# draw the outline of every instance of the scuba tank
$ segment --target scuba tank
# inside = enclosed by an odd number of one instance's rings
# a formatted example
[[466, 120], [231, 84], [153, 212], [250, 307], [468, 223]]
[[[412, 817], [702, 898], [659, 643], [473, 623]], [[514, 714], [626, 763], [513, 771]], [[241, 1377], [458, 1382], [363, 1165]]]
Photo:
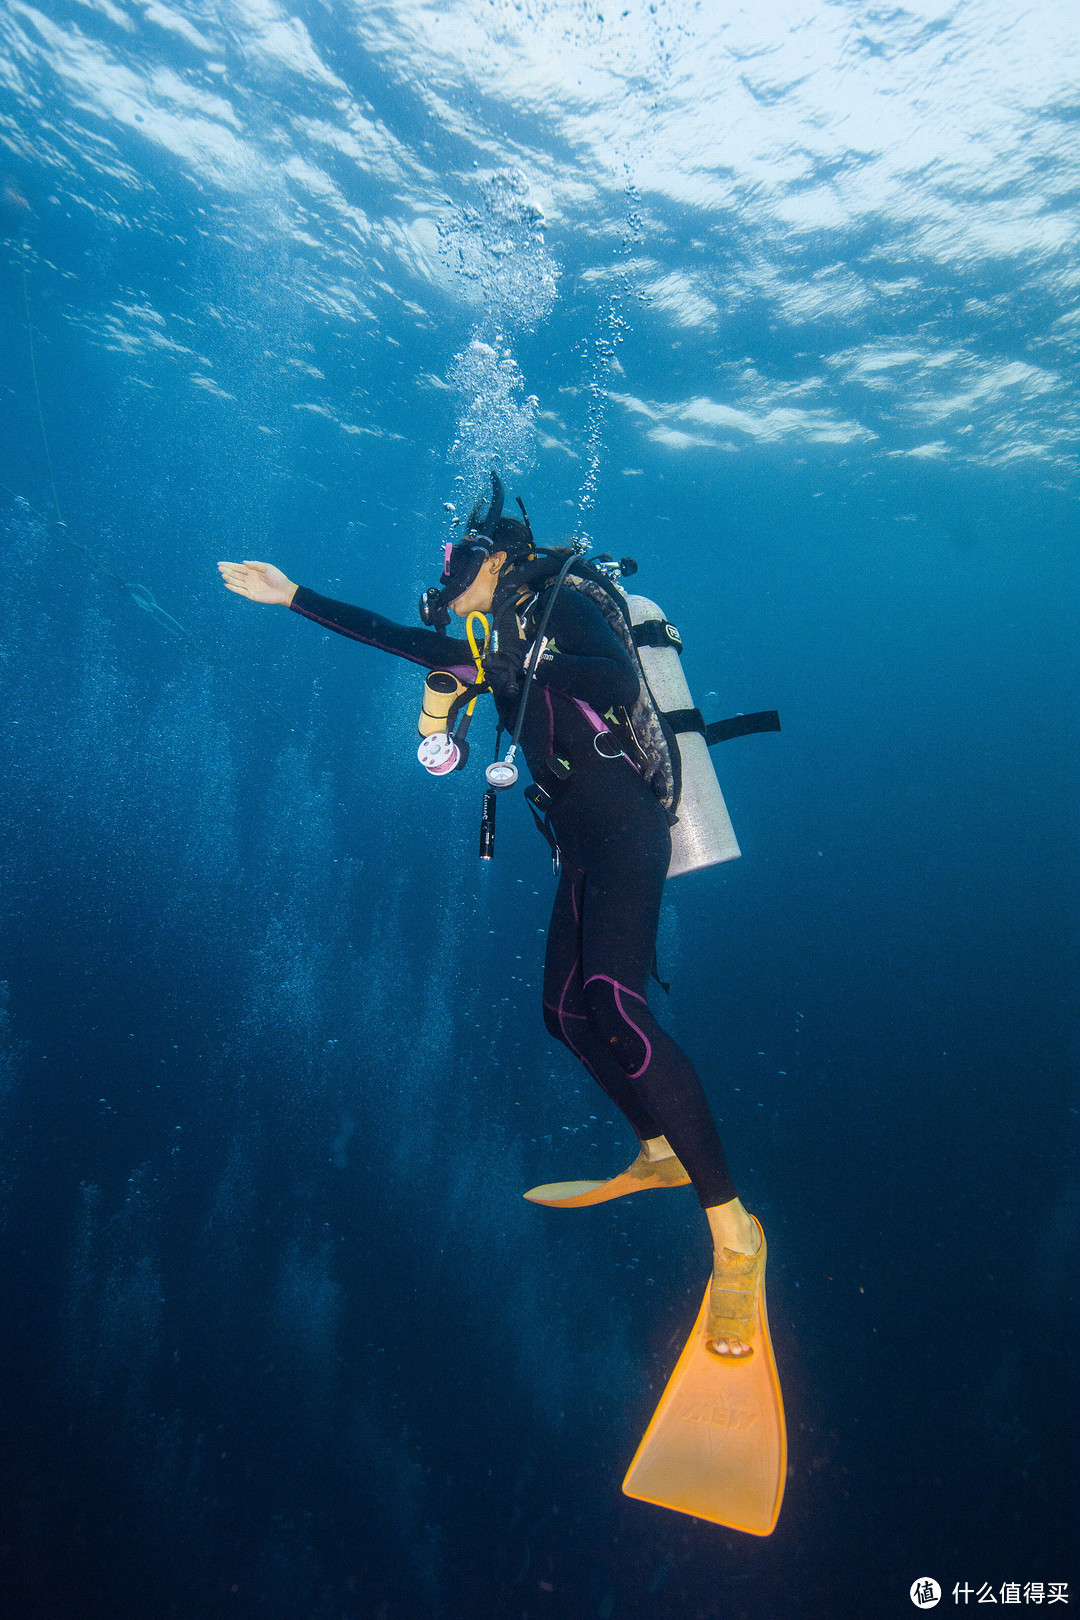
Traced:
[[668, 874], [669, 878], [739, 858], [741, 853], [714, 769], [703, 728], [682, 729], [681, 721], [698, 715], [681, 666], [681, 639], [660, 608], [646, 596], [626, 595], [638, 658], [656, 708], [673, 732], [681, 763], [681, 790], [676, 808], [677, 820], [671, 828], [672, 850]]
[[707, 725], [693, 701], [681, 667], [682, 638], [657, 605], [646, 597], [628, 594], [618, 580], [638, 570], [632, 557], [616, 563], [605, 556], [573, 567], [570, 584], [596, 602], [638, 666], [641, 685], [639, 697], [626, 719], [640, 754], [643, 773], [671, 818], [672, 853], [667, 876], [672, 877], [739, 858], [741, 853], [710, 757], [710, 746], [724, 738], [780, 728], [774, 711]]
[[[596, 603], [633, 660], [639, 676], [639, 695], [629, 710], [620, 710], [622, 721], [609, 712], [616, 739], [623, 730], [623, 750], [638, 767], [670, 818], [672, 847], [668, 877], [699, 870], [738, 858], [741, 853], [711, 760], [709, 748], [728, 738], [781, 729], [775, 710], [707, 723], [693, 701], [681, 665], [682, 639], [657, 604], [645, 597], [625, 593], [618, 578], [638, 571], [632, 557], [616, 563], [604, 555], [591, 563], [572, 550], [569, 555], [551, 554], [554, 564], [546, 563], [550, 592], [527, 664], [525, 684], [508, 754], [488, 767], [480, 850], [481, 860], [492, 858], [496, 795], [517, 781], [516, 753], [529, 692], [554, 601], [564, 582]], [[466, 686], [447, 670], [431, 670], [425, 682], [419, 760], [432, 775], [445, 775], [464, 765], [469, 749], [464, 739], [479, 691], [485, 690], [482, 658], [488, 647], [489, 627], [482, 614], [469, 614], [466, 631], [477, 669], [477, 683]], [[474, 634], [474, 620], [484, 626], [483, 649]], [[455, 732], [454, 721], [464, 707], [465, 712]]]

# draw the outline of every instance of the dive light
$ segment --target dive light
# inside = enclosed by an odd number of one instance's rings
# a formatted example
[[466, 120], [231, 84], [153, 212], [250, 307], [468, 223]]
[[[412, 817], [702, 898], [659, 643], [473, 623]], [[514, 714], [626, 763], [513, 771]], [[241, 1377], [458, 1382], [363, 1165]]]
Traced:
[[479, 859], [484, 860], [492, 860], [494, 851], [495, 823], [497, 799], [495, 787], [489, 787], [484, 793], [479, 850]]

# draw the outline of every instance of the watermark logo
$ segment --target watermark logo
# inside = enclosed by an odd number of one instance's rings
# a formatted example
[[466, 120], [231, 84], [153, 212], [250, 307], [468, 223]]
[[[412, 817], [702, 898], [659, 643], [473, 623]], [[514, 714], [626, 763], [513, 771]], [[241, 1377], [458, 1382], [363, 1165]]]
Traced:
[[939, 1603], [942, 1595], [939, 1583], [931, 1577], [920, 1577], [912, 1583], [909, 1594], [912, 1602], [918, 1609], [931, 1609]]

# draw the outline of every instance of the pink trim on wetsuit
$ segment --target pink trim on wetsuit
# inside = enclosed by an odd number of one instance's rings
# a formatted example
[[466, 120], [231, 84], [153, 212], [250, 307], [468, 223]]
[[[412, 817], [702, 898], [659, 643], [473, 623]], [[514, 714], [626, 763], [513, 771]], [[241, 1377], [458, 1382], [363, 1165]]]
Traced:
[[582, 1064], [595, 1080], [600, 1084], [598, 1072], [581, 1049], [574, 1044], [566, 1027], [566, 1020], [571, 1019], [587, 1022], [587, 1014], [574, 1014], [566, 1012], [564, 1006], [567, 993], [574, 978], [580, 967], [580, 957], [576, 957], [562, 990], [558, 1005], [554, 1006], [545, 1000], [542, 1005], [556, 1014], [563, 1041], [571, 1052]]
[[555, 1010], [559, 1021], [560, 1029], [572, 1050], [577, 1051], [569, 1040], [565, 1027], [565, 1021], [567, 1017], [584, 1015], [570, 1015], [565, 1012], [565, 1001], [571, 984], [580, 967], [580, 957], [576, 957], [562, 989], [558, 1006]]
[[389, 653], [429, 669], [445, 669], [467, 684], [476, 683], [477, 671], [475, 664], [457, 666], [443, 665], [432, 665], [425, 660], [371, 638], [365, 637], [315, 613], [307, 608], [296, 606], [294, 602], [289, 608], [299, 615], [358, 642]]
[[587, 702], [572, 696], [571, 700], [587, 720], [597, 734], [609, 733], [610, 728], [596, 713]]
[[[607, 723], [600, 718], [592, 707], [583, 700], [572, 697], [571, 700], [586, 719], [597, 735], [615, 735]], [[641, 775], [641, 768], [623, 749], [620, 754], [614, 757], [621, 757], [637, 772]]]
[[609, 976], [601, 974], [596, 974], [584, 981], [584, 989], [593, 982], [599, 981], [609, 983], [613, 988], [616, 1007], [623, 1020], [642, 1040], [646, 1053], [645, 1060], [638, 1070], [627, 1077], [631, 1079], [639, 1078], [651, 1064], [652, 1046], [644, 1032], [631, 1019], [622, 1004], [620, 992], [624, 992], [648, 1006], [644, 997], [639, 995]]

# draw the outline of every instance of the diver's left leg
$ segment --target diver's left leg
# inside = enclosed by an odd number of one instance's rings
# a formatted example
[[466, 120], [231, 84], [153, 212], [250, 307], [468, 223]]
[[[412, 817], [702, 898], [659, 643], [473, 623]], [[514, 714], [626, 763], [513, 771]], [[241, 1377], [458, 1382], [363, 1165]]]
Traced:
[[584, 989], [591, 1033], [614, 1057], [640, 1103], [658, 1122], [661, 1134], [690, 1175], [702, 1207], [707, 1210], [737, 1199], [736, 1189], [727, 1166], [716, 1125], [697, 1074], [687, 1055], [654, 1018], [642, 991], [636, 991], [623, 954], [606, 951], [600, 957], [608, 972], [593, 971], [586, 975]]
[[549, 1033], [571, 1051], [625, 1116], [650, 1158], [662, 1158], [666, 1154], [660, 1127], [638, 1091], [608, 1049], [591, 1034], [582, 978], [581, 937], [582, 900], [585, 881], [584, 874], [564, 860], [553, 906], [545, 954], [543, 1003], [544, 1021]]

